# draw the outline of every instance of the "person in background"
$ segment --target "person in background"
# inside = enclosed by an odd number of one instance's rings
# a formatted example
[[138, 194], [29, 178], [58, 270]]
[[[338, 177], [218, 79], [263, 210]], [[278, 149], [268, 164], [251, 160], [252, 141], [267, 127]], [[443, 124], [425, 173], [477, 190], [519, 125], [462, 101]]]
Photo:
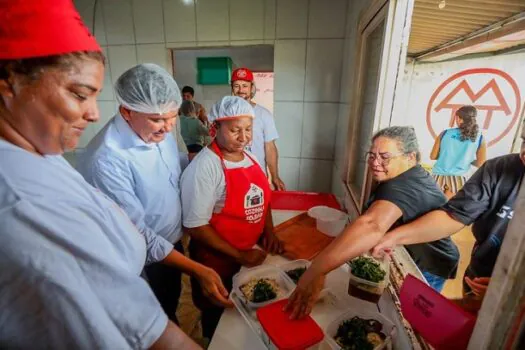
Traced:
[[285, 190], [285, 183], [279, 178], [278, 161], [278, 151], [275, 142], [279, 137], [272, 114], [267, 109], [253, 101], [256, 89], [253, 74], [248, 68], [238, 68], [232, 74], [231, 81], [232, 95], [240, 97], [246, 100], [253, 106], [255, 117], [253, 124], [253, 138], [251, 143], [249, 149], [256, 157], [264, 172], [267, 173], [268, 168], [272, 184], [276, 190]]
[[104, 79], [104, 57], [95, 39], [87, 30], [70, 0], [42, 0], [24, 1], [0, 0], [0, 139], [0, 341], [1, 347], [8, 349], [198, 349], [197, 345], [169, 320], [148, 285], [140, 275], [145, 263], [155, 252], [147, 249], [146, 241], [125, 213], [109, 198], [88, 184], [61, 155], [75, 148], [88, 125], [99, 120], [97, 101]]
[[207, 113], [203, 105], [195, 101], [194, 98], [195, 93], [193, 88], [190, 86], [184, 86], [182, 90], [182, 97], [184, 101], [190, 101], [194, 103], [195, 105], [196, 110], [196, 114], [199, 120], [205, 125], [209, 124], [208, 123]]
[[400, 226], [383, 237], [373, 250], [373, 254], [380, 254], [391, 249], [397, 245], [418, 244], [448, 237], [467, 226], [472, 225], [472, 230], [475, 240], [470, 263], [465, 272], [463, 288], [464, 295], [468, 300], [473, 294], [478, 301], [482, 300], [488, 286], [508, 225], [514, 214], [514, 206], [525, 172], [525, 128], [522, 132], [522, 145], [520, 154], [511, 154], [488, 160], [465, 184], [463, 188], [440, 209], [432, 211], [410, 223]]
[[[194, 159], [183, 173], [181, 181], [183, 212], [183, 224], [191, 237], [190, 248], [190, 256], [195, 260], [217, 271], [229, 291], [232, 287], [232, 278], [243, 266], [252, 267], [260, 264], [266, 259], [266, 252], [282, 253], [282, 245], [273, 232], [273, 224], [270, 207], [271, 191], [266, 177], [253, 155], [244, 149], [251, 140], [253, 117], [253, 109], [247, 101], [233, 96], [228, 96], [215, 103], [210, 112], [209, 117], [215, 131], [215, 137], [210, 146], [204, 148]], [[201, 288], [192, 280], [193, 303], [202, 311], [202, 319], [203, 337], [211, 339], [224, 309], [212, 304], [203, 296]], [[265, 250], [253, 247], [259, 242]]]
[[226, 299], [227, 293], [218, 276], [214, 271], [185, 257], [181, 240], [181, 207], [179, 181], [182, 170], [188, 162], [187, 155], [178, 152], [176, 143], [171, 133], [181, 100], [178, 86], [169, 73], [159, 66], [152, 64], [140, 64], [124, 72], [115, 83], [115, 95], [120, 105], [117, 114], [88, 144], [83, 155], [79, 159], [77, 168], [87, 181], [117, 203], [128, 215], [139, 230], [146, 238], [151, 255], [145, 270], [148, 281], [164, 310], [171, 320], [177, 323], [176, 312], [181, 291], [181, 272], [185, 272], [197, 279], [209, 295], [215, 298], [217, 302], [229, 303]]
[[195, 103], [188, 100], [182, 102], [179, 113], [180, 115], [181, 133], [188, 150], [190, 162], [194, 158], [196, 154], [202, 150], [202, 148], [208, 144], [209, 132], [208, 126], [203, 124], [197, 117]]
[[[400, 127], [394, 126], [379, 131], [372, 139], [372, 145], [367, 155], [368, 166], [374, 180], [380, 183], [373, 192], [363, 214], [354, 221], [326, 248], [317, 256], [298, 282], [297, 287], [290, 298], [286, 309], [292, 310], [292, 318], [300, 318], [309, 313], [318, 297], [324, 283], [324, 276], [344, 263], [371, 250], [387, 232], [398, 226], [411, 221], [424, 214], [440, 207], [446, 203], [446, 199], [428, 172], [419, 165], [420, 155], [418, 143], [414, 129], [410, 127]], [[438, 291], [442, 289], [446, 279], [455, 277], [459, 259], [459, 251], [450, 238], [446, 237], [422, 244], [406, 246], [407, 250], [431, 286]]]
[[472, 106], [463, 106], [456, 111], [456, 120], [457, 128], [448, 129], [442, 132], [436, 139], [430, 157], [433, 160], [437, 160], [432, 170], [432, 174], [439, 186], [444, 192], [449, 199], [462, 188], [473, 165], [479, 168], [486, 160], [486, 143], [480, 131], [476, 120], [477, 112], [476, 108]]

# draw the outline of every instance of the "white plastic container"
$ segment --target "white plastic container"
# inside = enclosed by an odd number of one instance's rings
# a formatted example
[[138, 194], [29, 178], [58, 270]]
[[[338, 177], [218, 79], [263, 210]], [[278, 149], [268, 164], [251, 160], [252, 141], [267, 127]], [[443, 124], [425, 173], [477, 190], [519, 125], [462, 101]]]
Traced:
[[[243, 270], [236, 274], [233, 278], [233, 288], [237, 296], [250, 308], [255, 309], [288, 297], [296, 286], [289, 277], [279, 268], [275, 266], [265, 265]], [[279, 287], [276, 298], [265, 302], [255, 303], [248, 300], [247, 299], [241, 289], [241, 286], [254, 279], [267, 278], [275, 279]]]
[[348, 221], [348, 215], [345, 213], [336, 209], [324, 206], [317, 206], [308, 210], [308, 215], [316, 220], [316, 226], [318, 230], [325, 234], [329, 236], [335, 237], [339, 235], [344, 229]]
[[367, 255], [362, 256], [375, 260], [385, 272], [385, 276], [383, 280], [377, 283], [372, 282], [358, 277], [353, 274], [350, 263], [349, 262], [350, 272], [350, 277], [349, 281], [348, 294], [354, 297], [374, 303], [378, 302], [389, 283], [390, 261], [386, 255], [383, 259], [377, 259]]
[[[291, 261], [278, 265], [278, 266], [286, 275], [288, 271], [293, 270], [299, 268], [306, 268], [306, 269], [311, 265], [311, 261], [303, 259], [300, 259]], [[326, 287], [326, 283], [325, 281], [325, 285], [319, 296], [320, 299], [324, 298], [328, 293], [329, 289]], [[291, 277], [287, 275], [287, 276], [294, 284], [294, 289], [296, 284]]]
[[349, 320], [356, 316], [365, 319], [374, 319], [382, 324], [382, 328], [381, 332], [385, 334], [386, 338], [382, 344], [374, 348], [374, 350], [391, 349], [392, 347], [392, 340], [396, 335], [396, 328], [392, 321], [391, 321], [379, 313], [360, 311], [356, 311], [355, 309], [351, 309], [342, 314], [329, 324], [325, 331], [325, 340], [331, 349], [338, 350], [342, 348], [337, 343], [334, 338], [341, 323], [346, 320]]

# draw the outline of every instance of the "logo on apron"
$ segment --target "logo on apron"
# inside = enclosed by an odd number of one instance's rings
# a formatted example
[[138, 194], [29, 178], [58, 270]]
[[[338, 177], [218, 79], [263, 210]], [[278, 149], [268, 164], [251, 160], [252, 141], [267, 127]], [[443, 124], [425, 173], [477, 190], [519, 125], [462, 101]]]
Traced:
[[264, 193], [262, 189], [256, 185], [252, 183], [250, 186], [250, 188], [246, 194], [244, 200], [244, 204], [246, 219], [249, 223], [256, 223], [260, 222], [264, 214]]

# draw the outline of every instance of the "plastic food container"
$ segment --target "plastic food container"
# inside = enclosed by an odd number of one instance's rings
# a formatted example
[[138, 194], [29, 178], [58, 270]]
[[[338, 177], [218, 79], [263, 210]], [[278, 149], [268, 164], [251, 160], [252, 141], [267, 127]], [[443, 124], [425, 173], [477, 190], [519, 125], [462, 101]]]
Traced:
[[[287, 274], [288, 271], [293, 270], [299, 268], [307, 268], [311, 265], [311, 261], [303, 259], [297, 259], [299, 260], [294, 260], [280, 265], [278, 266], [283, 272]], [[320, 292], [320, 294], [319, 298], [322, 298], [327, 295], [328, 291], [328, 289], [325, 284], [325, 288]], [[296, 284], [294, 280], [289, 276], [288, 276], [293, 283], [294, 283], [294, 288]]]
[[[296, 286], [287, 275], [277, 267], [265, 265], [243, 270], [236, 274], [233, 278], [233, 288], [237, 296], [249, 307], [253, 309], [256, 309], [288, 297]], [[241, 289], [242, 286], [253, 279], [259, 279], [262, 278], [268, 278], [275, 279], [279, 289], [276, 294], [277, 294], [276, 298], [263, 302], [257, 303], [247, 300], [247, 299]]]
[[348, 294], [354, 297], [374, 303], [378, 302], [389, 283], [389, 273], [390, 261], [387, 256], [381, 260], [373, 258], [369, 256], [365, 255], [365, 257], [371, 258], [378, 262], [383, 270], [386, 272], [384, 279], [380, 282], [376, 283], [360, 278], [352, 274], [352, 269], [349, 263], [350, 271], [350, 276], [348, 290]]
[[345, 213], [336, 209], [324, 206], [317, 206], [308, 210], [308, 215], [316, 220], [316, 229], [329, 236], [335, 237], [339, 235], [344, 229], [348, 221], [348, 215]]
[[262, 336], [268, 338], [263, 341], [268, 344], [269, 349], [290, 350], [302, 350], [312, 346], [322, 341], [324, 337], [324, 333], [315, 321], [309, 316], [299, 320], [291, 320], [288, 313], [284, 313], [283, 308], [289, 300], [285, 299], [260, 308], [256, 312], [259, 321], [264, 331]]
[[396, 328], [392, 321], [391, 321], [379, 313], [360, 311], [356, 311], [353, 309], [345, 312], [331, 322], [325, 330], [326, 338], [326, 342], [330, 347], [332, 349], [342, 349], [337, 343], [334, 338], [341, 323], [346, 320], [349, 320], [356, 316], [365, 319], [374, 319], [382, 324], [381, 332], [385, 334], [386, 338], [382, 344], [374, 348], [374, 350], [379, 350], [387, 348], [391, 348], [392, 340], [396, 334]]

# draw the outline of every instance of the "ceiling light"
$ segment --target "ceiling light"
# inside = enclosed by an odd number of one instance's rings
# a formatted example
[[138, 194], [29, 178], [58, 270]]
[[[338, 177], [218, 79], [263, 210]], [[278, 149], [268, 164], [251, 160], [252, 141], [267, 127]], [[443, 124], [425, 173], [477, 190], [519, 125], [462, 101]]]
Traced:
[[441, 0], [438, 4], [438, 8], [440, 9], [444, 9], [446, 6], [446, 0]]

